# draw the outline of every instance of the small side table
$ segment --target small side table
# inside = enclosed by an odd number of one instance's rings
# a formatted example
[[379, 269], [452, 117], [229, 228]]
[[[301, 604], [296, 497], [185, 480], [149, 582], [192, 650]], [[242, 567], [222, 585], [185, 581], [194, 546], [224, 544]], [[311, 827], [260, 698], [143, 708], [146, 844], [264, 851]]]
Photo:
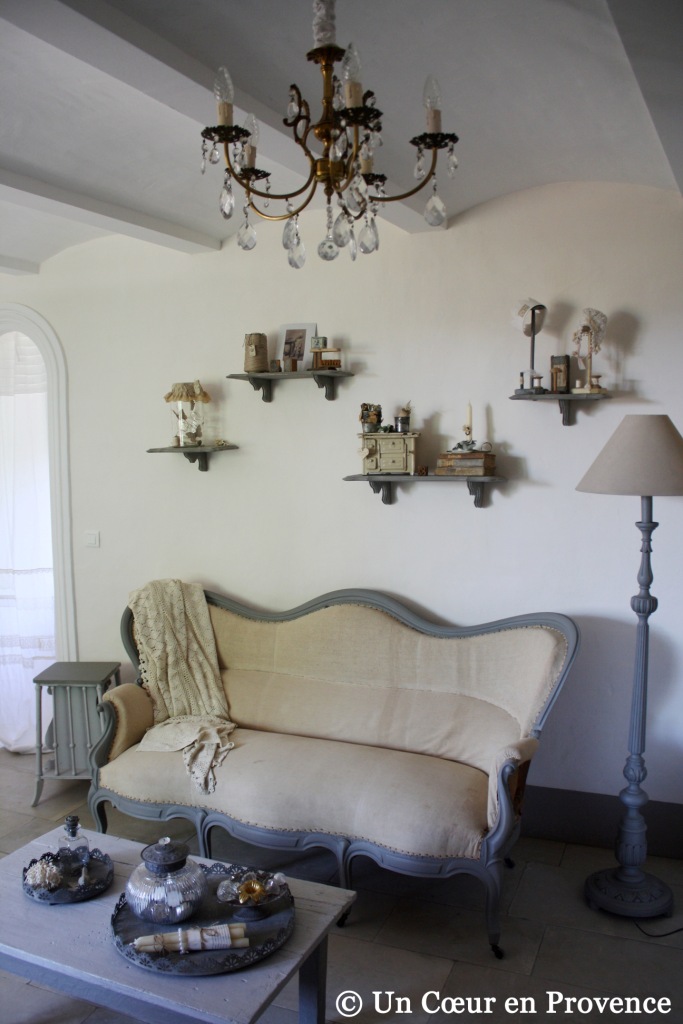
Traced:
[[[36, 697], [36, 786], [32, 807], [39, 802], [45, 778], [65, 780], [91, 778], [89, 758], [96, 739], [102, 735], [102, 722], [96, 708], [112, 682], [118, 686], [120, 682], [120, 663], [104, 662], [56, 662], [34, 678]], [[54, 764], [46, 768], [43, 764], [42, 719], [42, 687], [53, 695], [52, 747], [54, 754]]]

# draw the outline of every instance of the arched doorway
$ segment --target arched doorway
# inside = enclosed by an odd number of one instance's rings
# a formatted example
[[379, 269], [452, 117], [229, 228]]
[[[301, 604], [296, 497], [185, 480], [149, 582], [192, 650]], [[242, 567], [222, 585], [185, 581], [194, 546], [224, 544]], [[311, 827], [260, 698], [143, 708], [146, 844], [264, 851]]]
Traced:
[[[0, 444], [5, 446], [3, 457], [2, 536], [0, 540], [0, 605], [5, 625], [0, 653], [0, 706], [11, 709], [13, 720], [6, 736], [0, 734], [0, 744], [21, 750], [35, 743], [35, 722], [32, 677], [55, 660], [76, 660], [77, 654], [73, 590], [68, 453], [67, 378], [63, 353], [56, 334], [41, 316], [23, 305], [0, 305], [0, 351], [4, 359], [0, 395], [5, 423]], [[51, 644], [45, 613], [46, 588], [50, 588], [54, 609]]]

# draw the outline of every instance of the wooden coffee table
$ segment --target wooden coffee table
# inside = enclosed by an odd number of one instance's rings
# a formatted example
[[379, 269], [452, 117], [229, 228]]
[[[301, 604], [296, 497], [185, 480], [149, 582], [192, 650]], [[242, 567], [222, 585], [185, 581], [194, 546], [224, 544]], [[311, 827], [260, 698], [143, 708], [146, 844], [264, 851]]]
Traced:
[[139, 863], [142, 844], [96, 832], [87, 832], [91, 847], [109, 855], [114, 863], [114, 880], [108, 892], [88, 901], [66, 905], [48, 905], [32, 899], [22, 890], [22, 868], [47, 851], [56, 851], [60, 827], [0, 860], [0, 967], [66, 993], [153, 1024], [244, 1024], [256, 1020], [293, 976], [299, 974], [299, 1020], [305, 1024], [323, 1024], [325, 1013], [327, 934], [355, 900], [354, 892], [320, 884], [287, 879], [295, 902], [295, 929], [290, 939], [266, 959], [244, 970], [219, 975], [191, 977], [158, 973], [138, 967], [123, 957], [114, 947], [110, 919], [132, 869]]

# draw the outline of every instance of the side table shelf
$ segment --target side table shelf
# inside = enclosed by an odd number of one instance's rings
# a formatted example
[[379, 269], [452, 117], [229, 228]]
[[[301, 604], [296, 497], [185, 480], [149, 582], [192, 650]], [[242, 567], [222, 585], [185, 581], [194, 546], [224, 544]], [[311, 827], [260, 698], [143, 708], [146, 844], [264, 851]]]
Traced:
[[612, 396], [606, 392], [584, 393], [568, 393], [564, 394], [550, 392], [537, 394], [514, 394], [509, 396], [510, 400], [521, 401], [558, 401], [563, 425], [572, 425], [572, 411], [576, 402], [593, 402], [611, 398]]
[[[36, 702], [36, 784], [32, 807], [38, 803], [45, 778], [63, 780], [91, 778], [90, 757], [93, 746], [102, 734], [102, 720], [97, 707], [109, 686], [120, 684], [120, 662], [56, 662], [34, 678]], [[43, 764], [44, 752], [42, 735], [42, 687], [53, 696], [53, 718], [49, 730], [48, 745], [53, 753], [53, 764]]]
[[236, 450], [238, 446], [230, 443], [226, 443], [221, 445], [207, 446], [195, 446], [189, 447], [173, 446], [148, 449], [147, 453], [174, 453], [181, 454], [192, 464], [198, 461], [198, 468], [200, 472], [204, 472], [208, 471], [208, 459], [210, 454], [217, 453], [223, 451]]
[[504, 481], [505, 478], [498, 476], [457, 476], [393, 474], [372, 473], [374, 474], [357, 474], [344, 477], [344, 481], [360, 481], [368, 483], [375, 494], [381, 494], [382, 503], [388, 505], [393, 504], [395, 486], [402, 484], [412, 484], [435, 483], [441, 485], [457, 483], [466, 483], [469, 493], [474, 499], [475, 508], [484, 508], [485, 485]]
[[262, 392], [262, 400], [268, 403], [272, 401], [273, 382], [286, 379], [295, 380], [314, 379], [318, 387], [325, 390], [325, 400], [335, 400], [335, 387], [337, 379], [355, 376], [352, 372], [339, 370], [309, 370], [307, 371], [270, 372], [231, 374], [227, 375], [227, 379], [245, 380], [250, 382], [254, 390]]

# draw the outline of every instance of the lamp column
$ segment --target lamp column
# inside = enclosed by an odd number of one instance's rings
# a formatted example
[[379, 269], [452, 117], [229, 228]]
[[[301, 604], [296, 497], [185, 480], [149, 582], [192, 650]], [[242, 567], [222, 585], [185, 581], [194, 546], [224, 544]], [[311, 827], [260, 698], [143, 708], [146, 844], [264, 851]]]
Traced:
[[631, 607], [638, 618], [630, 726], [629, 753], [623, 773], [628, 785], [620, 792], [620, 799], [625, 808], [616, 842], [615, 853], [620, 866], [595, 873], [587, 879], [585, 889], [586, 899], [591, 906], [625, 916], [645, 918], [672, 914], [673, 896], [667, 885], [641, 869], [647, 857], [646, 823], [640, 811], [649, 800], [641, 785], [647, 775], [644, 758], [646, 727], [649, 644], [649, 617], [658, 607], [657, 599], [650, 592], [653, 576], [651, 568], [651, 535], [658, 525], [652, 518], [652, 496], [641, 496], [641, 521], [636, 524], [642, 536], [640, 569], [638, 575], [639, 593], [631, 598]]

